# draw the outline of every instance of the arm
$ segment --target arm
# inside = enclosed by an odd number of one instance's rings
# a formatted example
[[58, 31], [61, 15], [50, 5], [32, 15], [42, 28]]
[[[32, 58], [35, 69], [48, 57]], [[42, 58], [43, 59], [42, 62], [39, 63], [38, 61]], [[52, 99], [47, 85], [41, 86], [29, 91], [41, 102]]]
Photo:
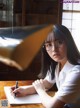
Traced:
[[41, 99], [43, 105], [47, 108], [63, 108], [63, 107], [65, 103], [61, 101], [56, 98], [54, 97], [56, 96], [52, 97], [50, 96], [46, 93], [44, 85], [43, 80], [38, 80], [34, 82], [33, 85], [35, 88]]
[[[19, 88], [15, 89], [15, 86], [11, 87], [13, 93], [15, 94], [16, 92], [16, 96], [19, 97], [28, 95], [37, 93], [33, 85], [31, 85], [25, 88], [26, 89], [22, 88]], [[43, 82], [46, 89], [47, 90], [51, 88], [53, 84], [49, 83], [48, 81], [44, 79]]]
[[[43, 84], [46, 90], [49, 90], [53, 85], [53, 83], [51, 83], [45, 79], [43, 79]], [[42, 80], [41, 78], [40, 80]]]
[[65, 103], [58, 99], [54, 97], [49, 96], [45, 91], [39, 91], [38, 93], [41, 99], [43, 105], [47, 108], [64, 108], [62, 107], [66, 104]]
[[20, 87], [16, 88], [14, 87], [16, 86], [12, 86], [11, 89], [12, 94], [15, 96], [16, 93], [16, 97], [23, 97], [27, 95], [36, 93], [36, 91], [33, 85], [30, 85], [25, 88]]
[[80, 65], [76, 66], [71, 70], [70, 71], [67, 75], [65, 79], [60, 87], [58, 91], [55, 95], [54, 97], [51, 97], [46, 93], [45, 88], [43, 84], [43, 81], [39, 81], [39, 80], [33, 83], [33, 87], [34, 86], [42, 101], [42, 103], [45, 107], [50, 108], [63, 108], [64, 104], [67, 103], [72, 103], [78, 100], [80, 92], [80, 66], [78, 66]]

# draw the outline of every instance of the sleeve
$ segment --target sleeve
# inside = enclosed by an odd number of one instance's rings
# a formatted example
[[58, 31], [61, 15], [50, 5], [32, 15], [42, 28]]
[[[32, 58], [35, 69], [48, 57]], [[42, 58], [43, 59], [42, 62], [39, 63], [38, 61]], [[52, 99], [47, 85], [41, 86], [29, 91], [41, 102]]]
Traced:
[[61, 86], [58, 91], [55, 95], [56, 98], [63, 101], [63, 102], [68, 103], [75, 103], [80, 97], [80, 66], [78, 67], [76, 67], [72, 69], [69, 73], [68, 75], [67, 73], [67, 77], [66, 77], [64, 82]]
[[51, 79], [51, 74], [52, 70], [50, 66], [50, 70], [48, 70], [46, 77], [43, 79], [45, 79], [49, 82], [53, 84], [55, 84], [55, 78]]

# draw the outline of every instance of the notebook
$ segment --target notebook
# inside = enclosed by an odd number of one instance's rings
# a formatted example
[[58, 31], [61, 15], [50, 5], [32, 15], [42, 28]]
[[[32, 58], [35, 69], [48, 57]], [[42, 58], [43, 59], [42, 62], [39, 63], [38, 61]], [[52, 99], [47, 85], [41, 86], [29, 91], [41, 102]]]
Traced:
[[[24, 104], [36, 104], [41, 103], [41, 102], [40, 98], [38, 94], [34, 94], [23, 97], [14, 97], [11, 93], [10, 86], [5, 86], [4, 89], [6, 97], [8, 100], [9, 104], [15, 105]], [[29, 86], [22, 86], [24, 88]]]
[[[24, 29], [25, 28], [20, 29], [22, 28], [19, 28], [12, 30], [14, 31], [12, 35], [11, 29], [6, 31], [4, 29], [1, 33], [2, 36], [6, 38], [6, 33], [9, 39], [9, 37], [13, 38], [11, 39], [18, 38], [20, 39], [15, 39], [21, 42], [18, 43], [20, 44], [14, 44], [13, 46], [5, 47], [3, 49], [3, 46], [1, 51], [0, 49], [0, 52], [1, 56], [5, 56], [3, 55], [4, 53], [6, 57], [10, 59], [9, 61], [12, 60], [16, 62], [15, 65], [18, 69], [20, 69], [24, 70], [28, 68], [30, 64], [33, 60], [39, 51], [42, 46], [44, 42], [44, 41], [48, 35], [48, 33], [52, 30], [53, 26], [54, 25], [44, 25], [46, 26], [36, 27], [32, 27], [32, 29], [28, 28], [30, 27]], [[19, 37], [23, 37], [23, 39], [22, 39]], [[7, 43], [11, 42], [12, 43], [11, 41], [7, 42]], [[6, 62], [8, 62], [8, 59], [7, 60]], [[17, 67], [19, 66], [20, 68]], [[5, 41], [7, 41], [6, 39]]]

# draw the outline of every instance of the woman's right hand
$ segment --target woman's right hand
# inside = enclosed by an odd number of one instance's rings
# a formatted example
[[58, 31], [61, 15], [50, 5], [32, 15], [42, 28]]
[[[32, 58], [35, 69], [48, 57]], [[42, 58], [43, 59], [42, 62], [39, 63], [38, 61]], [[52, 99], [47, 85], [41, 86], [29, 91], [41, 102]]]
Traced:
[[20, 88], [15, 89], [15, 86], [13, 86], [12, 88], [11, 86], [11, 91], [14, 96], [15, 96], [16, 93], [16, 97], [23, 97], [27, 95], [26, 91], [28, 91], [24, 88], [18, 87]]

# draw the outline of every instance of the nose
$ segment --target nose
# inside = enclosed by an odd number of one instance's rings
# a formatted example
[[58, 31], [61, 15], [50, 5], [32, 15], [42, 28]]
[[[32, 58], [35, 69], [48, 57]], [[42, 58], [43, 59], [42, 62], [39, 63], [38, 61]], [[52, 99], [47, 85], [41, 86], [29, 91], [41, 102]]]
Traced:
[[52, 46], [52, 51], [55, 51], [56, 49], [56, 45], [54, 43]]
[[52, 51], [56, 51], [58, 48], [54, 43], [52, 46]]

